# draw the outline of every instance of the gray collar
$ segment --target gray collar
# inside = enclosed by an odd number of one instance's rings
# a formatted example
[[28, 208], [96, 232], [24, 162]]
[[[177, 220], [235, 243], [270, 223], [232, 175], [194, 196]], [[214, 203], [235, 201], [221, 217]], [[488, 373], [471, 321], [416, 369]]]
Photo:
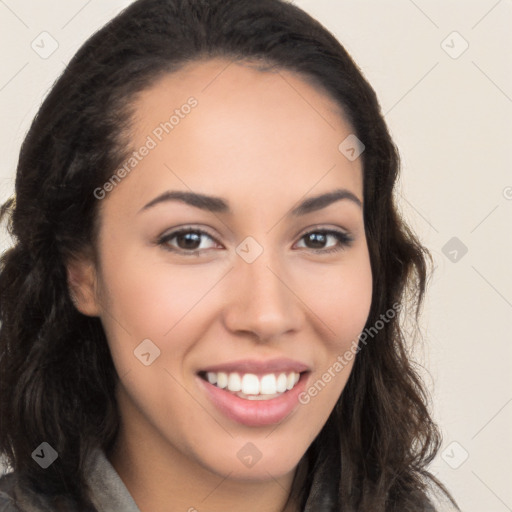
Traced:
[[[113, 466], [107, 458], [103, 450], [98, 448], [93, 451], [88, 471], [86, 473], [86, 479], [92, 491], [92, 500], [99, 512], [140, 512], [140, 511], [128, 490]], [[313, 512], [333, 510], [331, 500], [324, 481], [328, 480], [315, 475], [310, 495], [305, 508], [305, 512]]]
[[86, 475], [86, 479], [91, 489], [93, 495], [92, 500], [99, 512], [141, 512], [120, 477], [101, 449], [97, 448], [94, 452]]

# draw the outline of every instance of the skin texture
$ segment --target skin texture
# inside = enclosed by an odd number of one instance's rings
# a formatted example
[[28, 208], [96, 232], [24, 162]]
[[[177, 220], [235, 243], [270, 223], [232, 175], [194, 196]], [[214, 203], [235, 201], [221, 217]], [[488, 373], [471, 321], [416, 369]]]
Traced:
[[[209, 365], [248, 358], [263, 360], [287, 356], [310, 366], [309, 387], [351, 346], [365, 326], [371, 303], [372, 278], [361, 207], [347, 198], [297, 218], [289, 213], [302, 200], [343, 187], [363, 201], [361, 160], [349, 161], [337, 148], [352, 131], [337, 106], [323, 91], [288, 71], [262, 72], [247, 64], [213, 60], [191, 64], [177, 73], [166, 75], [136, 98], [132, 136], [133, 150], [143, 145], [151, 133], [192, 95], [199, 104], [173, 128], [100, 203], [100, 229], [97, 249], [100, 265], [96, 267], [84, 257], [68, 264], [68, 277], [80, 311], [101, 317], [120, 382], [117, 393], [122, 425], [116, 445], [109, 457], [142, 512], [162, 512], [170, 510], [282, 511], [299, 461], [328, 418], [347, 381], [353, 361], [341, 371], [306, 405], [300, 405], [278, 425], [251, 428], [237, 423], [222, 414], [199, 387], [196, 372]], [[232, 213], [213, 213], [173, 200], [140, 211], [146, 204], [167, 190], [190, 191], [221, 197], [229, 203]], [[185, 225], [206, 230], [212, 238], [205, 236], [193, 255], [180, 254], [177, 237], [158, 246], [159, 237]], [[332, 235], [319, 250], [303, 234], [322, 228], [347, 232], [354, 241], [331, 254], [325, 251], [340, 244]], [[150, 339], [160, 349], [160, 356], [146, 367], [133, 354], [143, 339]], [[251, 264], [238, 255], [235, 248], [249, 235], [264, 249]], [[255, 444], [263, 456], [253, 467], [245, 467], [236, 454], [248, 442]]]

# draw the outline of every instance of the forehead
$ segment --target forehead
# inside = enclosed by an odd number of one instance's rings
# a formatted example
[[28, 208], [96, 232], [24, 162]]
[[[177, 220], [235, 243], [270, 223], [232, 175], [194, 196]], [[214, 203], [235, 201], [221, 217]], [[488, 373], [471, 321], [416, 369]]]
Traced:
[[156, 193], [169, 180], [178, 186], [208, 193], [213, 189], [221, 195], [239, 192], [241, 187], [253, 194], [279, 192], [282, 199], [307, 192], [318, 184], [321, 189], [342, 185], [361, 195], [362, 187], [362, 169], [360, 159], [350, 161], [339, 151], [339, 144], [354, 131], [344, 117], [340, 106], [322, 89], [297, 74], [284, 70], [262, 71], [251, 64], [216, 59], [188, 64], [179, 71], [162, 76], [151, 86], [135, 97], [132, 124], [133, 150], [141, 147], [151, 138], [154, 147], [129, 177], [133, 188]]

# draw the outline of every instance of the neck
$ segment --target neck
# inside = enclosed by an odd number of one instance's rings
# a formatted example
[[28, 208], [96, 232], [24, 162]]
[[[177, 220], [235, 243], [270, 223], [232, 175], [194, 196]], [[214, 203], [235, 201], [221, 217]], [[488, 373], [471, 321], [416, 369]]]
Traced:
[[275, 479], [269, 475], [269, 479], [261, 481], [237, 480], [213, 472], [192, 460], [154, 432], [148, 432], [148, 424], [131, 422], [129, 431], [121, 419], [121, 425], [116, 442], [107, 457], [121, 478], [141, 512], [167, 512], [177, 510], [192, 512], [207, 510], [213, 512], [227, 512], [243, 510], [247, 512], [299, 512], [299, 506], [296, 501], [289, 498], [296, 469], [281, 477]]

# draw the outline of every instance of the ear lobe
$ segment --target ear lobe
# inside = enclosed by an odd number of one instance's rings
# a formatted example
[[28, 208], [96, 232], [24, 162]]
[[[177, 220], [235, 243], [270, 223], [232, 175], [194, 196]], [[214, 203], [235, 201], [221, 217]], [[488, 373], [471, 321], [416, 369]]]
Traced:
[[82, 259], [73, 259], [69, 261], [66, 266], [67, 270], [67, 277], [69, 293], [72, 301], [76, 309], [83, 314], [89, 316], [99, 316], [100, 311], [99, 304], [97, 300], [96, 271], [94, 265], [90, 260], [84, 258]]

